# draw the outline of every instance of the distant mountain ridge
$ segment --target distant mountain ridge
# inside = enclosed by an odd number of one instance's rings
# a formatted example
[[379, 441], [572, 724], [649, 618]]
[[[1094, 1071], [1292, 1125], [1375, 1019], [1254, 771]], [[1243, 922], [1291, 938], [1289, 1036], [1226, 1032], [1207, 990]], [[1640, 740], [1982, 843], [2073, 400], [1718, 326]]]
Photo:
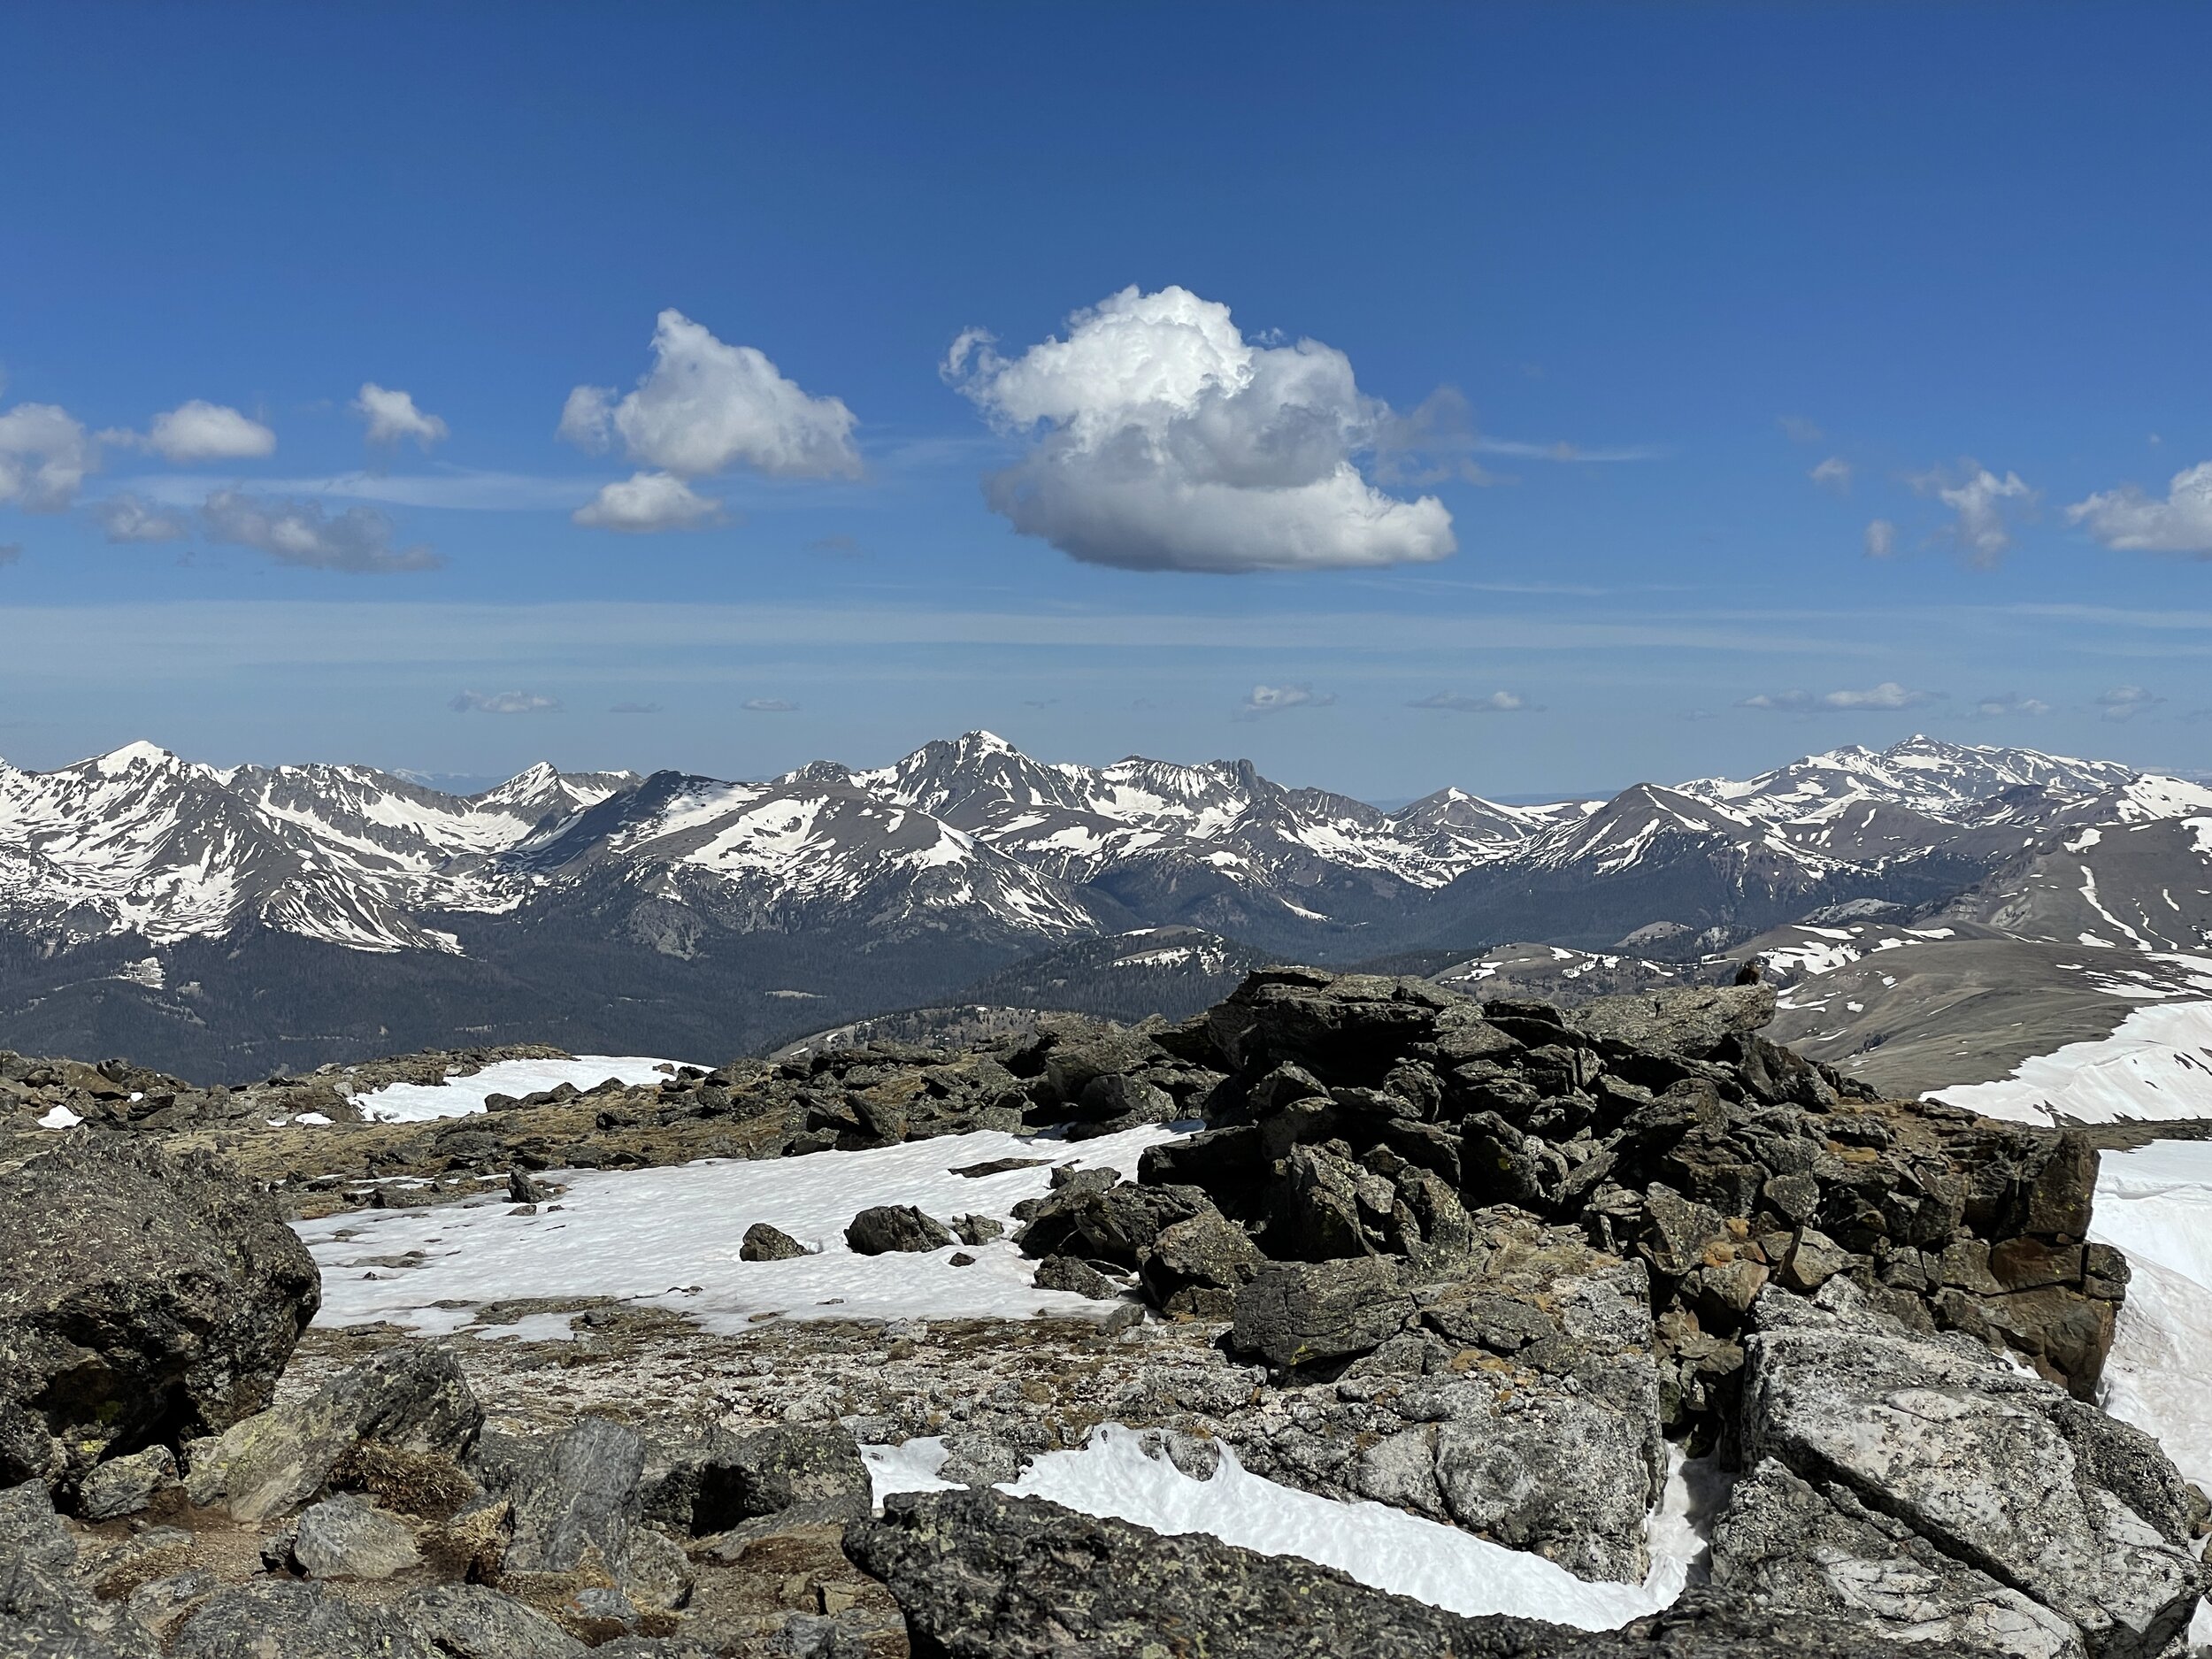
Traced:
[[[1531, 941], [1686, 962], [1843, 905], [1959, 916], [2008, 933], [2065, 938], [2102, 928], [2115, 949], [2197, 949], [2212, 933], [2212, 790], [2107, 763], [1916, 738], [1881, 751], [1841, 748], [1747, 780], [1638, 785], [1607, 801], [1509, 807], [1449, 787], [1389, 812], [1328, 790], [1278, 786], [1245, 761], [1048, 764], [978, 731], [865, 771], [822, 761], [760, 783], [674, 773], [564, 773], [542, 764], [476, 795], [457, 796], [357, 765], [211, 768], [142, 742], [47, 773], [0, 765], [0, 1045], [105, 1052], [205, 1073], [417, 1046], [528, 1039], [711, 1056], [955, 994], [1063, 946], [1156, 926], [1200, 930], [1254, 955], [1336, 963]], [[1040, 968], [1041, 985], [1127, 983], [1107, 956], [1074, 973]]]

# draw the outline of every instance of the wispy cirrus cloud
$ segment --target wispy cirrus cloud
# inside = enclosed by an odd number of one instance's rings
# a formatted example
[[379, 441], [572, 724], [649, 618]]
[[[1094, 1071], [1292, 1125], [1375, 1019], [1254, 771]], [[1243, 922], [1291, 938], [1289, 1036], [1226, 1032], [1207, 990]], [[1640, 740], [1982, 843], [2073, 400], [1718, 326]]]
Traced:
[[745, 711], [776, 714], [798, 711], [800, 704], [780, 697], [755, 697], [744, 700], [741, 706]]

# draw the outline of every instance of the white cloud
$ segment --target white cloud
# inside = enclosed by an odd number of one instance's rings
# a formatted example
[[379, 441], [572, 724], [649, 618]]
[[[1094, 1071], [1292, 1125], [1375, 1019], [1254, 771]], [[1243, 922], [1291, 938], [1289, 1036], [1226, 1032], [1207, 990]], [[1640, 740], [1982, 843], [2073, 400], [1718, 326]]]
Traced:
[[1960, 481], [1953, 483], [1941, 472], [1930, 472], [1913, 480], [1923, 494], [1931, 494], [1956, 514], [1952, 533], [1969, 563], [1978, 568], [1993, 568], [2014, 543], [2005, 505], [2012, 501], [2032, 505], [2036, 495], [2015, 472], [2008, 472], [2001, 479], [1970, 458], [1963, 463]]
[[163, 509], [128, 491], [93, 503], [88, 511], [111, 543], [141, 543], [181, 540], [189, 534], [189, 527], [180, 515]]
[[562, 706], [557, 699], [525, 691], [512, 691], [492, 694], [483, 694], [465, 689], [455, 696], [448, 705], [455, 711], [460, 713], [522, 714], [560, 710]]
[[1759, 695], [1740, 701], [1738, 707], [1783, 712], [1805, 713], [1898, 710], [1925, 705], [1941, 699], [1946, 694], [1908, 688], [1894, 681], [1886, 681], [1866, 689], [1844, 689], [1816, 695], [1800, 690]]
[[2130, 720], [2140, 712], [2165, 702], [2165, 698], [2136, 686], [2124, 686], [2108, 689], [2093, 700], [2101, 711], [2101, 719], [2118, 724]]
[[1071, 317], [1068, 334], [1006, 359], [986, 334], [972, 329], [955, 341], [941, 373], [1002, 431], [1034, 438], [1021, 461], [986, 480], [988, 503], [1024, 534], [1040, 537], [1080, 560], [1135, 569], [1217, 572], [1372, 566], [1441, 559], [1456, 550], [1449, 513], [1433, 495], [1406, 502], [1375, 489], [1358, 465], [1387, 433], [1391, 411], [1359, 392], [1347, 357], [1310, 339], [1283, 346], [1247, 342], [1225, 306], [1174, 287], [1148, 296], [1131, 287]]
[[407, 391], [384, 388], [373, 382], [365, 382], [351, 407], [367, 421], [365, 436], [367, 442], [396, 445], [403, 439], [412, 439], [426, 451], [449, 434], [445, 420], [420, 411]]
[[1792, 441], [1803, 443], [1816, 443], [1824, 441], [1826, 434], [1817, 424], [1802, 417], [1789, 415], [1777, 417], [1778, 424]]
[[2039, 717], [2052, 712], [2051, 705], [2036, 698], [2020, 696], [2011, 692], [1982, 698], [1977, 702], [1975, 712], [1979, 716], [1988, 718], [2019, 717]]
[[0, 504], [13, 504], [33, 511], [58, 511], [70, 506], [86, 474], [98, 468], [98, 448], [83, 426], [57, 404], [21, 403], [0, 414]]
[[1878, 518], [1870, 522], [1863, 532], [1863, 546], [1867, 557], [1878, 559], [1886, 559], [1894, 556], [1897, 547], [1898, 530], [1894, 522]]
[[1809, 477], [1817, 485], [1841, 492], [1847, 492], [1854, 474], [1853, 465], [1847, 460], [1838, 456], [1830, 456], [1809, 471]]
[[1466, 713], [1525, 711], [1532, 708], [1523, 696], [1501, 689], [1486, 696], [1479, 696], [1440, 691], [1409, 703], [1408, 707]]
[[154, 418], [143, 443], [173, 463], [184, 464], [265, 457], [274, 452], [277, 439], [272, 429], [230, 407], [195, 399]]
[[[673, 309], [660, 312], [653, 342], [654, 365], [632, 392], [618, 400], [612, 389], [580, 385], [567, 396], [558, 435], [595, 453], [619, 444], [631, 459], [683, 480], [708, 476], [741, 466], [770, 476], [815, 479], [858, 477], [864, 468], [851, 436], [856, 417], [839, 398], [810, 396], [755, 347], [728, 345]], [[609, 524], [613, 528], [660, 527]]]
[[696, 494], [682, 480], [665, 472], [638, 472], [630, 479], [604, 486], [593, 501], [572, 514], [572, 521], [583, 526], [639, 534], [699, 528], [719, 517], [722, 502]]
[[2174, 474], [2164, 499], [2153, 498], [2132, 483], [2094, 495], [2066, 509], [2070, 521], [2085, 526], [2096, 539], [2115, 549], [2186, 554], [2212, 559], [2212, 460]]
[[1302, 707], [1326, 706], [1337, 701], [1333, 694], [1315, 691], [1310, 684], [1298, 683], [1277, 687], [1256, 685], [1236, 711], [1236, 718], [1249, 719]]
[[744, 700], [741, 707], [747, 711], [768, 713], [780, 713], [797, 711], [799, 705], [785, 699], [771, 697], [757, 697]]
[[329, 518], [319, 502], [257, 498], [234, 489], [211, 494], [201, 511], [211, 541], [257, 549], [283, 564], [352, 573], [380, 573], [429, 570], [443, 565], [443, 558], [422, 544], [397, 549], [393, 545], [394, 526], [384, 514], [358, 504]]

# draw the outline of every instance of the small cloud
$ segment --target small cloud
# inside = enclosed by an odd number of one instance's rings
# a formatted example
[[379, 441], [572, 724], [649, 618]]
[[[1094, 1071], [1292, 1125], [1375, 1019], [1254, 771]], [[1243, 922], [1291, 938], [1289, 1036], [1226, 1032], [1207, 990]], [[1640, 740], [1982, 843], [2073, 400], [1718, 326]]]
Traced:
[[1893, 557], [1897, 549], [1898, 529], [1894, 522], [1878, 518], [1870, 522], [1863, 532], [1863, 546], [1866, 556], [1871, 558], [1886, 560]]
[[1056, 697], [1052, 698], [1024, 700], [1023, 706], [1033, 709], [1042, 709], [1058, 704], [1062, 700]]
[[2134, 484], [2093, 495], [2065, 510], [2070, 522], [2085, 526], [2095, 540], [2117, 549], [2172, 553], [2212, 559], [2212, 460], [2174, 474], [2164, 498], [2154, 498]]
[[1847, 493], [1854, 475], [1854, 468], [1848, 461], [1840, 457], [1830, 456], [1810, 470], [1809, 476], [1817, 486], [1841, 493]]
[[2034, 491], [2012, 471], [2001, 478], [1970, 457], [1962, 463], [1955, 481], [1939, 470], [1917, 476], [1911, 482], [1922, 494], [1933, 495], [1956, 515], [1950, 533], [1970, 565], [1982, 569], [1993, 568], [2014, 544], [2007, 503], [2016, 502], [2032, 509], [2036, 498]]
[[2165, 698], [2136, 686], [2124, 686], [2108, 689], [2093, 700], [2101, 713], [2101, 718], [2108, 722], [2118, 723], [2129, 721], [2138, 714], [2165, 702]]
[[1298, 708], [1326, 706], [1337, 701], [1333, 694], [1315, 691], [1310, 684], [1300, 683], [1277, 687], [1256, 685], [1236, 711], [1234, 718], [1251, 719]]
[[1822, 442], [1826, 435], [1821, 427], [1810, 420], [1799, 416], [1785, 415], [1777, 418], [1778, 426], [1793, 442], [1809, 444]]
[[419, 410], [407, 391], [384, 388], [373, 382], [365, 382], [350, 406], [367, 421], [365, 440], [372, 444], [395, 445], [405, 439], [413, 439], [425, 452], [449, 434], [446, 421]]
[[593, 453], [619, 447], [641, 465], [688, 480], [741, 466], [774, 478], [859, 478], [864, 467], [851, 434], [856, 419], [839, 398], [810, 396], [755, 347], [728, 345], [673, 308], [660, 312], [652, 344], [654, 365], [630, 393], [618, 400], [611, 388], [579, 385], [567, 396], [557, 434]]
[[1985, 718], [2038, 717], [2052, 712], [2052, 705], [2035, 698], [2020, 696], [2010, 692], [1981, 698], [1976, 704], [1975, 714]]
[[233, 489], [211, 494], [201, 511], [208, 537], [216, 542], [253, 548], [286, 565], [352, 573], [384, 573], [423, 571], [441, 567], [446, 561], [423, 544], [403, 549], [393, 547], [394, 526], [388, 517], [366, 506], [354, 505], [334, 517], [326, 515], [319, 502], [257, 498]]
[[32, 511], [60, 511], [71, 505], [85, 476], [99, 468], [98, 445], [82, 425], [57, 404], [20, 403], [0, 414], [0, 504], [13, 504]]
[[19, 562], [25, 550], [20, 543], [0, 544], [0, 566], [9, 565]]
[[1530, 711], [1533, 706], [1519, 695], [1501, 689], [1485, 697], [1440, 691], [1409, 703], [1406, 706], [1417, 709], [1440, 710], [1461, 713], [1482, 713]]
[[1837, 690], [1822, 695], [1800, 690], [1759, 695], [1740, 701], [1736, 707], [1787, 713], [1815, 713], [1899, 710], [1923, 706], [1943, 699], [1947, 694], [1908, 688], [1894, 681], [1885, 681], [1870, 688]]
[[594, 500], [571, 515], [573, 522], [580, 526], [633, 534], [647, 534], [701, 528], [720, 518], [722, 501], [699, 495], [682, 480], [666, 472], [639, 472], [628, 480], [604, 485]]
[[89, 514], [102, 528], [108, 542], [119, 544], [162, 542], [183, 539], [189, 534], [189, 527], [180, 515], [157, 507], [134, 493], [125, 492], [92, 504]]
[[746, 711], [766, 713], [783, 713], [797, 711], [801, 705], [781, 698], [747, 698], [740, 706]]
[[662, 705], [648, 703], [623, 702], [611, 706], [607, 712], [618, 715], [651, 715], [662, 712]]
[[457, 713], [476, 712], [500, 715], [559, 711], [563, 706], [557, 699], [526, 691], [512, 691], [493, 694], [483, 694], [465, 689], [455, 696], [448, 705]]
[[803, 544], [803, 551], [814, 557], [841, 558], [859, 558], [867, 557], [867, 549], [854, 537], [845, 534], [833, 534], [814, 539]]
[[277, 437], [271, 428], [231, 407], [196, 399], [155, 417], [142, 443], [173, 463], [184, 464], [261, 458], [274, 453]]

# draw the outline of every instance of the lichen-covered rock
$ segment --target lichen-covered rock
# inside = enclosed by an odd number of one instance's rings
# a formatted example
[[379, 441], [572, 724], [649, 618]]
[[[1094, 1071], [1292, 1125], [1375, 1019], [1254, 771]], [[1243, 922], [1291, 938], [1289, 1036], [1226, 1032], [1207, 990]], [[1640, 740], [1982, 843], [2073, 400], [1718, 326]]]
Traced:
[[588, 1650], [552, 1620], [512, 1598], [478, 1584], [453, 1584], [429, 1586], [408, 1592], [391, 1605], [391, 1611], [425, 1648], [450, 1659], [580, 1659]]
[[1402, 1264], [1383, 1257], [1319, 1263], [1275, 1263], [1263, 1268], [1236, 1294], [1232, 1340], [1240, 1352], [1259, 1355], [1278, 1368], [1288, 1369], [1345, 1359], [1376, 1348], [1401, 1328], [1414, 1306]]
[[356, 1494], [343, 1494], [312, 1505], [300, 1517], [290, 1549], [293, 1563], [309, 1578], [381, 1579], [418, 1565], [421, 1560], [411, 1527]]
[[[265, 1405], [302, 1330], [320, 1303], [317, 1267], [272, 1201], [205, 1157], [180, 1157], [143, 1141], [73, 1137], [70, 1143], [0, 1176], [0, 1402], [12, 1408], [9, 1459], [22, 1458], [23, 1417], [34, 1418], [53, 1442], [50, 1461], [68, 1485], [109, 1453], [218, 1432]], [[0, 1469], [0, 1479], [50, 1474], [49, 1468]]]
[[166, 1446], [156, 1445], [142, 1451], [98, 1464], [80, 1481], [75, 1500], [76, 1513], [85, 1520], [100, 1523], [146, 1509], [158, 1492], [176, 1485], [178, 1467], [175, 1456]]
[[354, 1606], [316, 1584], [265, 1582], [223, 1591], [208, 1599], [182, 1622], [170, 1650], [173, 1659], [241, 1659], [244, 1655], [273, 1659], [438, 1659], [434, 1651], [417, 1640], [402, 1619], [386, 1609]]
[[[1944, 1555], [2029, 1598], [2072, 1630], [2090, 1655], [2152, 1659], [2183, 1631], [2208, 1581], [2191, 1536], [2201, 1504], [2146, 1435], [2073, 1400], [2057, 1386], [2019, 1373], [1962, 1336], [1932, 1340], [1844, 1303], [1827, 1312], [1770, 1291], [1756, 1309], [1763, 1328], [1747, 1340], [1741, 1431], [1746, 1457], [1776, 1462], [1804, 1480], [1838, 1488], [1895, 1521]], [[1716, 1548], [1715, 1577], [1778, 1575], [1771, 1526], [1724, 1525]], [[1755, 1562], [1738, 1563], [1731, 1544], [1757, 1539]], [[1807, 1537], [1803, 1554], [1823, 1548], [1817, 1536]]]
[[799, 1258], [808, 1254], [804, 1246], [787, 1233], [765, 1222], [757, 1222], [749, 1227], [741, 1243], [740, 1260], [750, 1262], [777, 1261]]
[[308, 1398], [235, 1424], [212, 1445], [197, 1448], [186, 1478], [191, 1502], [203, 1507], [223, 1502], [235, 1519], [254, 1522], [300, 1505], [323, 1489], [342, 1461], [366, 1441], [403, 1453], [459, 1457], [474, 1442], [484, 1416], [456, 1359], [444, 1348], [430, 1342], [411, 1342], [396, 1347], [357, 1367], [341, 1373]]

